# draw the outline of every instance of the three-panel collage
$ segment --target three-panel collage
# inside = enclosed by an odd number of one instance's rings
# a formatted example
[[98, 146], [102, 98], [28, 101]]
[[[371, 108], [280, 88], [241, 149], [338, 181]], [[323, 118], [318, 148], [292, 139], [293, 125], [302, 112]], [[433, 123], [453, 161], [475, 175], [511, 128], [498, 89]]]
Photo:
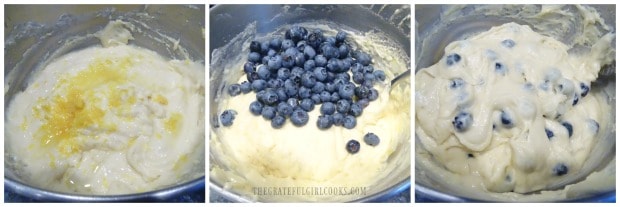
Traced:
[[4, 4], [4, 134], [4, 203], [110, 202], [136, 203], [201, 203], [205, 205], [235, 203], [372, 203], [379, 205], [467, 202], [552, 203], [557, 202], [616, 203], [616, 4], [289, 4], [119, 4]]

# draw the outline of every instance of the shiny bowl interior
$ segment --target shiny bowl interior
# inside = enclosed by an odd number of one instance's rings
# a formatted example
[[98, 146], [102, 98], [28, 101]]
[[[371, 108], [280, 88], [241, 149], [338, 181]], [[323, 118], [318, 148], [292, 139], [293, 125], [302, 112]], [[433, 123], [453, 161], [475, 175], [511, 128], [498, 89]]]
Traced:
[[[475, 13], [473, 8], [480, 5], [466, 5], [453, 12], [462, 12], [463, 17], [449, 22], [442, 22], [441, 13], [451, 9], [449, 5], [416, 5], [416, 24], [415, 29], [416, 49], [416, 72], [434, 64], [443, 57], [444, 49], [451, 42], [463, 39], [477, 33], [489, 30], [492, 26], [498, 26], [510, 22], [529, 25], [531, 24], [521, 19], [503, 16], [482, 14]], [[606, 153], [606, 158], [601, 161], [586, 161], [584, 168], [600, 169], [611, 163], [615, 166], [615, 115], [615, 70], [615, 66], [609, 66], [614, 68], [613, 75], [601, 77], [593, 83], [593, 90], [599, 90], [606, 94], [610, 97], [610, 105], [612, 106], [610, 126], [611, 131], [602, 137], [604, 141], [598, 143], [592, 151], [592, 154], [599, 153]], [[446, 202], [489, 201], [502, 201], [492, 197], [473, 197], [469, 194], [455, 190], [429, 178], [426, 174], [433, 173], [417, 167], [415, 171], [416, 175], [415, 192], [422, 200]], [[603, 201], [611, 199], [615, 200], [615, 188], [614, 190], [574, 197], [569, 201]], [[600, 13], [606, 24], [611, 25], [615, 30], [615, 5], [592, 5]], [[560, 41], [568, 43], [574, 33], [568, 31], [560, 36]], [[420, 144], [416, 137], [416, 144]], [[612, 44], [615, 45], [615, 39]]]
[[[228, 43], [248, 25], [255, 22], [258, 35], [272, 32], [281, 25], [317, 21], [327, 21], [363, 32], [374, 30], [380, 31], [386, 34], [406, 52], [410, 58], [410, 5], [294, 5], [219, 5], [210, 9], [210, 51], [220, 48]], [[350, 202], [364, 202], [387, 198], [405, 190], [410, 187], [410, 171], [409, 162], [401, 170], [392, 173], [380, 186], [376, 186], [375, 191], [364, 197]], [[209, 99], [211, 119], [211, 123], [217, 123], [217, 104], [215, 100], [219, 90], [225, 85], [221, 65], [210, 61], [210, 95]], [[210, 179], [210, 191], [233, 202], [253, 202], [255, 201], [237, 193], [224, 188], [222, 183], [217, 180]], [[405, 150], [399, 150], [396, 156], [409, 156], [410, 150], [408, 145]], [[216, 160], [211, 153], [210, 158], [211, 165], [217, 165]], [[213, 54], [210, 54], [210, 60], [213, 60]]]
[[[173, 59], [185, 59], [187, 54], [192, 60], [204, 62], [205, 53], [204, 26], [205, 5], [176, 5], [172, 6], [164, 5], [115, 5], [5, 5], [5, 87], [5, 110], [13, 96], [26, 88], [28, 77], [36, 70], [44, 66], [46, 62], [64, 54], [97, 44], [100, 42], [96, 37], [86, 36], [102, 29], [111, 20], [121, 19], [133, 23], [140, 31], [131, 34], [136, 38], [129, 43], [155, 51], [161, 55]], [[124, 195], [95, 196], [63, 193], [31, 186], [25, 182], [6, 164], [11, 158], [5, 155], [5, 189], [36, 200], [53, 201], [142, 201], [165, 200], [181, 194], [205, 189], [204, 161], [194, 169], [196, 175], [186, 176], [183, 181], [176, 185], [148, 192]], [[172, 49], [175, 41], [162, 38], [162, 34], [180, 41], [179, 45], [187, 50], [187, 53]], [[160, 38], [165, 41], [156, 41], [152, 38]], [[74, 44], [65, 44], [71, 41]], [[5, 150], [11, 146], [5, 146]], [[149, 29], [144, 26], [148, 25]]]

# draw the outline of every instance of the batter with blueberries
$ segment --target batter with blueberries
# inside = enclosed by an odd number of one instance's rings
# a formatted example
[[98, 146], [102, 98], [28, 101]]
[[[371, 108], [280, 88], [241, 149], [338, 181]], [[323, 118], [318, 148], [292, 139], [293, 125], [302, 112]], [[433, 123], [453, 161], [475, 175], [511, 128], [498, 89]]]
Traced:
[[452, 174], [481, 181], [471, 186], [480, 186], [488, 191], [526, 193], [544, 189], [549, 184], [579, 171], [590, 154], [598, 135], [607, 129], [610, 107], [603, 95], [592, 92], [592, 82], [597, 79], [600, 68], [606, 61], [612, 40], [616, 37], [613, 33], [605, 35], [585, 54], [570, 54], [568, 46], [550, 37], [541, 35], [533, 31], [529, 26], [507, 23], [462, 41], [456, 41], [445, 47], [445, 56], [434, 65], [418, 71], [415, 78], [416, 134], [421, 144], [420, 148], [426, 150], [430, 158]]

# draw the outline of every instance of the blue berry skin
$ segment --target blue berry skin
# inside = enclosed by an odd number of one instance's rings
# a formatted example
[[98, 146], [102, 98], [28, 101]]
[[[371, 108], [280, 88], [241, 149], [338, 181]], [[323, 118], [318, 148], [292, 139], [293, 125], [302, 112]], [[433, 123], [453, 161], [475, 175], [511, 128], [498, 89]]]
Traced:
[[353, 72], [353, 77], [352, 75], [353, 82], [355, 82], [357, 84], [362, 84], [364, 82], [365, 78], [365, 76], [363, 72]]
[[278, 97], [278, 101], [281, 102], [283, 102], [287, 101], [289, 97], [288, 96], [286, 93], [285, 89], [281, 87], [276, 89], [276, 93]]
[[304, 67], [305, 65], [306, 59], [304, 55], [305, 54], [299, 53], [298, 53], [294, 55], [294, 61], [296, 66], [300, 67]]
[[315, 30], [315, 31], [310, 33], [306, 38], [307, 45], [316, 48], [320, 46], [320, 45], [324, 40], [324, 38], [322, 32], [319, 30]]
[[336, 38], [334, 37], [328, 37], [326, 38], [324, 43], [329, 45], [334, 46], [336, 45]]
[[341, 68], [343, 68], [346, 70], [342, 72], [348, 72], [349, 70], [352, 66], [353, 59], [351, 57], [347, 57], [341, 60], [343, 61], [341, 61], [342, 65]]
[[325, 82], [325, 90], [329, 92], [335, 92], [335, 91], [337, 92], [339, 90], [337, 86], [337, 84], [331, 82], [327, 82], [326, 84]]
[[567, 129], [569, 136], [569, 138], [572, 137], [573, 133], [573, 128], [572, 124], [571, 124], [567, 122], [562, 122], [561, 124]]
[[256, 92], [257, 92], [261, 91], [265, 89], [267, 85], [267, 82], [265, 80], [259, 79], [258, 80], [254, 80], [251, 85], [252, 85], [252, 89]]
[[304, 49], [307, 45], [305, 40], [300, 40], [302, 41], [297, 42], [296, 47], [295, 49], [299, 52], [303, 52]]
[[314, 104], [318, 104], [322, 103], [322, 102], [320, 94], [314, 93], [313, 93], [311, 97], [311, 98], [314, 103]]
[[257, 68], [257, 73], [259, 78], [263, 80], [268, 80], [271, 74], [270, 70], [264, 65], [259, 65]]
[[273, 49], [277, 50], [281, 48], [282, 40], [279, 38], [273, 38], [270, 42], [270, 47]]
[[265, 91], [264, 94], [261, 99], [264, 104], [269, 105], [273, 105], [279, 101], [278, 95], [277, 94], [275, 90], [271, 89], [266, 89], [268, 90], [263, 90]]
[[312, 93], [319, 94], [324, 91], [325, 91], [325, 84], [322, 82], [317, 82], [312, 88]]
[[287, 49], [295, 46], [294, 42], [293, 41], [289, 39], [286, 39], [282, 41], [281, 45], [281, 49], [282, 51], [286, 51]]
[[316, 64], [314, 60], [309, 60], [305, 62], [303, 66], [304, 70], [308, 71], [312, 71], [316, 66]]
[[361, 64], [364, 66], [368, 66], [371, 63], [372, 59], [369, 54], [366, 53], [362, 51], [357, 51], [353, 53], [354, 55], [353, 57]]
[[351, 140], [347, 142], [346, 147], [347, 152], [349, 152], [351, 154], [356, 154], [360, 149], [360, 143], [358, 141], [354, 140]]
[[568, 168], [564, 163], [558, 163], [553, 169], [552, 171], [553, 175], [560, 176], [567, 174], [569, 169]]
[[316, 55], [318, 56], [315, 56], [314, 60], [317, 67], [325, 67], [327, 64], [327, 58], [325, 56], [321, 55]]
[[261, 50], [261, 43], [257, 41], [252, 41], [250, 44], [250, 51], [253, 52], [260, 52]]
[[590, 87], [584, 83], [582, 82], [580, 83], [581, 95], [580, 93], [581, 97], [585, 97], [588, 93], [590, 91]]
[[336, 111], [340, 113], [347, 114], [351, 108], [351, 104], [348, 100], [342, 99], [336, 102]]
[[326, 129], [330, 128], [333, 124], [333, 121], [331, 116], [329, 115], [320, 115], [317, 120], [317, 127], [320, 129]]
[[364, 75], [364, 79], [367, 80], [374, 82], [376, 78], [375, 77], [373, 73], [367, 73]]
[[287, 99], [286, 103], [290, 105], [293, 109], [294, 108], [298, 107], [299, 103], [298, 99], [296, 98], [291, 98]]
[[375, 70], [373, 73], [376, 79], [376, 80], [381, 81], [385, 81], [386, 77], [385, 72], [381, 70]]
[[342, 85], [338, 88], [338, 92], [341, 98], [344, 99], [351, 100], [355, 90], [355, 85], [350, 83]]
[[262, 108], [261, 114], [265, 119], [269, 120], [273, 119], [276, 115], [276, 111], [275, 107], [270, 106], [266, 106]]
[[340, 45], [338, 49], [339, 53], [339, 58], [346, 58], [348, 55], [350, 50], [348, 46], [349, 45], [343, 44], [341, 45]]
[[343, 124], [344, 119], [344, 115], [341, 113], [333, 113], [335, 114], [331, 115], [333, 121], [333, 125], [336, 126], [342, 126]]
[[503, 40], [501, 43], [504, 47], [511, 48], [513, 48], [514, 47], [516, 43], [513, 40], [509, 39], [505, 39], [507, 40]]
[[298, 94], [299, 98], [305, 99], [307, 98], [311, 98], [312, 94], [311, 89], [304, 87], [300, 87], [299, 90]]
[[306, 125], [309, 119], [308, 113], [306, 111], [302, 110], [294, 110], [290, 118], [291, 121], [294, 125], [299, 127], [302, 126]]
[[294, 42], [297, 42], [303, 39], [307, 33], [307, 31], [305, 28], [298, 26], [294, 26], [290, 28], [290, 29], [286, 31], [285, 36], [286, 39], [290, 39]]
[[339, 52], [337, 48], [331, 45], [323, 45], [321, 49], [322, 50], [322, 54], [324, 55], [326, 59], [337, 58], [339, 57]]
[[336, 110], [336, 106], [331, 102], [325, 102], [321, 105], [320, 110], [321, 114], [330, 115], [332, 115]]
[[373, 101], [377, 100], [379, 96], [379, 95], [377, 90], [373, 88], [372, 87], [368, 96], [368, 100]]
[[500, 117], [501, 122], [503, 126], [507, 128], [511, 128], [514, 127], [514, 123], [513, 123], [511, 118], [509, 114], [507, 112], [503, 111], [502, 110]]
[[[289, 68], [293, 67], [295, 64], [295, 59], [294, 55], [287, 54], [283, 54], [282, 57], [282, 67]], [[289, 50], [291, 49], [290, 47]]]
[[259, 53], [255, 52], [251, 52], [248, 56], [248, 61], [255, 63], [258, 63], [261, 59], [261, 55]]
[[310, 99], [302, 99], [300, 103], [299, 102], [299, 107], [304, 110], [308, 112], [312, 111], [314, 108], [314, 101], [313, 101]]
[[338, 92], [333, 92], [331, 95], [330, 103], [331, 102], [336, 102], [340, 100], [340, 97]]
[[249, 108], [251, 113], [255, 115], [260, 115], [262, 113], [263, 105], [263, 104], [258, 101], [254, 101], [250, 104]]
[[277, 78], [284, 81], [285, 80], [289, 78], [291, 74], [290, 69], [286, 68], [279, 68], [277, 74]]
[[321, 67], [317, 67], [313, 69], [315, 70], [313, 71], [316, 78], [316, 80], [320, 81], [324, 81], [326, 80], [328, 75], [327, 74], [327, 70], [325, 68]]
[[236, 96], [240, 94], [241, 93], [240, 84], [235, 84], [237, 83], [233, 84], [232, 84], [228, 86], [228, 92], [230, 96]]
[[376, 146], [380, 143], [380, 139], [379, 138], [376, 134], [372, 133], [367, 133], [364, 137], [363, 139], [365, 143], [371, 146]]
[[252, 89], [251, 83], [250, 83], [247, 81], [243, 81], [240, 85], [240, 91], [244, 94], [245, 94], [249, 93]]
[[351, 129], [355, 128], [356, 124], [356, 118], [354, 116], [350, 115], [346, 115], [343, 119], [343, 127], [348, 128], [346, 129]]
[[360, 63], [354, 63], [353, 65], [352, 63], [351, 70], [352, 73], [363, 72], [364, 66]]
[[289, 97], [297, 97], [298, 95], [298, 87], [295, 86], [293, 82], [294, 81], [288, 80], [284, 82], [286, 83], [285, 84], [284, 88], [286, 93]]
[[463, 132], [470, 128], [473, 123], [473, 117], [470, 113], [464, 112], [460, 112], [460, 113], [456, 115], [453, 122], [452, 123], [455, 128], [457, 131], [458, 132]]
[[325, 91], [324, 91], [320, 93], [320, 96], [321, 102], [329, 102], [331, 99], [331, 94], [329, 92]]
[[267, 87], [270, 88], [279, 88], [283, 86], [284, 85], [284, 81], [279, 79], [269, 79], [267, 82]]
[[452, 89], [457, 89], [463, 87], [463, 86], [465, 83], [465, 81], [463, 79], [459, 78], [455, 78], [450, 81], [450, 86], [448, 86]]
[[361, 115], [363, 112], [363, 107], [358, 103], [354, 103], [352, 104], [351, 105], [350, 110], [350, 114], [356, 117], [362, 116]]
[[370, 101], [367, 99], [361, 99], [356, 102], [356, 103], [362, 107], [362, 108], [366, 108], [369, 104]]
[[301, 82], [301, 78], [302, 76], [305, 72], [302, 68], [298, 67], [294, 67], [291, 71], [291, 76], [288, 78], [291, 79], [297, 78], [300, 80], [295, 80], [297, 84], [300, 84]]
[[329, 72], [333, 72], [335, 73], [340, 72], [340, 66], [338, 62], [339, 60], [335, 58], [332, 58], [328, 60], [326, 67]]
[[335, 41], [336, 39], [336, 43], [340, 43], [344, 42], [347, 36], [348, 35], [344, 32], [342, 31], [340, 31], [336, 34]]
[[267, 64], [268, 68], [270, 71], [274, 71], [280, 69], [282, 66], [282, 57], [278, 55], [272, 57], [270, 57]]
[[233, 110], [225, 110], [220, 116], [220, 120], [222, 125], [225, 126], [230, 126], [233, 124], [233, 120], [235, 119], [236, 112]]
[[374, 85], [374, 81], [367, 80], [363, 80], [365, 81], [362, 83], [362, 86], [367, 86], [365, 87], [372, 88]]
[[364, 74], [369, 73], [373, 73], [374, 71], [374, 67], [372, 65], [368, 65], [363, 67], [361, 72], [366, 73]]
[[272, 57], [276, 56], [277, 52], [273, 49], [270, 49], [267, 54], [267, 57]]
[[554, 137], [554, 135], [553, 131], [552, 131], [549, 129], [545, 128], [545, 132], [549, 140], [553, 137]]
[[270, 57], [266, 55], [267, 56], [263, 56], [261, 59], [261, 60], [260, 64], [267, 65]]
[[307, 60], [315, 59], [313, 58], [316, 56], [316, 52], [313, 47], [309, 46], [305, 46], [303, 50], [303, 54], [304, 54]]
[[507, 70], [506, 66], [500, 63], [495, 63], [495, 72], [503, 76], [507, 74]]
[[291, 115], [293, 111], [293, 107], [287, 103], [285, 102], [279, 102], [277, 106], [277, 112], [285, 116], [289, 116]]
[[247, 62], [245, 63], [243, 68], [245, 73], [248, 74], [246, 73], [254, 72], [255, 68], [254, 70], [254, 63], [250, 62]]
[[590, 128], [595, 134], [598, 133], [600, 126], [598, 122], [596, 120], [592, 119], [588, 119], [587, 124], [589, 129]]
[[350, 76], [347, 72], [343, 72], [335, 74], [335, 79], [342, 79], [342, 82], [347, 83], [345, 82], [350, 82], [351, 77]]
[[270, 42], [268, 41], [264, 41], [266, 42], [261, 42], [261, 50], [260, 54], [266, 55], [268, 53], [270, 46]]
[[282, 127], [284, 124], [286, 120], [287, 119], [283, 116], [278, 114], [272, 119], [271, 120], [271, 124], [272, 128], [278, 129]]
[[461, 60], [461, 56], [455, 53], [451, 54], [446, 57], [446, 64], [449, 66], [451, 66], [457, 63]]
[[302, 73], [301, 79], [301, 83], [304, 87], [311, 88], [316, 84], [317, 80], [317, 79], [314, 73], [309, 71], [303, 74]]
[[579, 95], [577, 94], [575, 94], [573, 100], [572, 106], [573, 104], [573, 106], [577, 104], [579, 100]]
[[361, 99], [366, 98], [367, 98], [370, 93], [370, 87], [362, 85], [362, 86], [355, 87], [354, 92], [357, 97]]

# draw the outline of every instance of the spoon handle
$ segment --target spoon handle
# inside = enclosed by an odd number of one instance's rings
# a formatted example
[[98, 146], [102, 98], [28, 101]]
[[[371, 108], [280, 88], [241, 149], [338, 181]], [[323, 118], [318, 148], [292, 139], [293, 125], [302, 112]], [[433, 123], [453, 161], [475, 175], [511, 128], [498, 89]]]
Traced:
[[391, 81], [390, 86], [392, 86], [399, 80], [405, 77], [409, 77], [411, 72], [410, 68], [409, 70], [406, 71], [400, 74], [393, 79]]

